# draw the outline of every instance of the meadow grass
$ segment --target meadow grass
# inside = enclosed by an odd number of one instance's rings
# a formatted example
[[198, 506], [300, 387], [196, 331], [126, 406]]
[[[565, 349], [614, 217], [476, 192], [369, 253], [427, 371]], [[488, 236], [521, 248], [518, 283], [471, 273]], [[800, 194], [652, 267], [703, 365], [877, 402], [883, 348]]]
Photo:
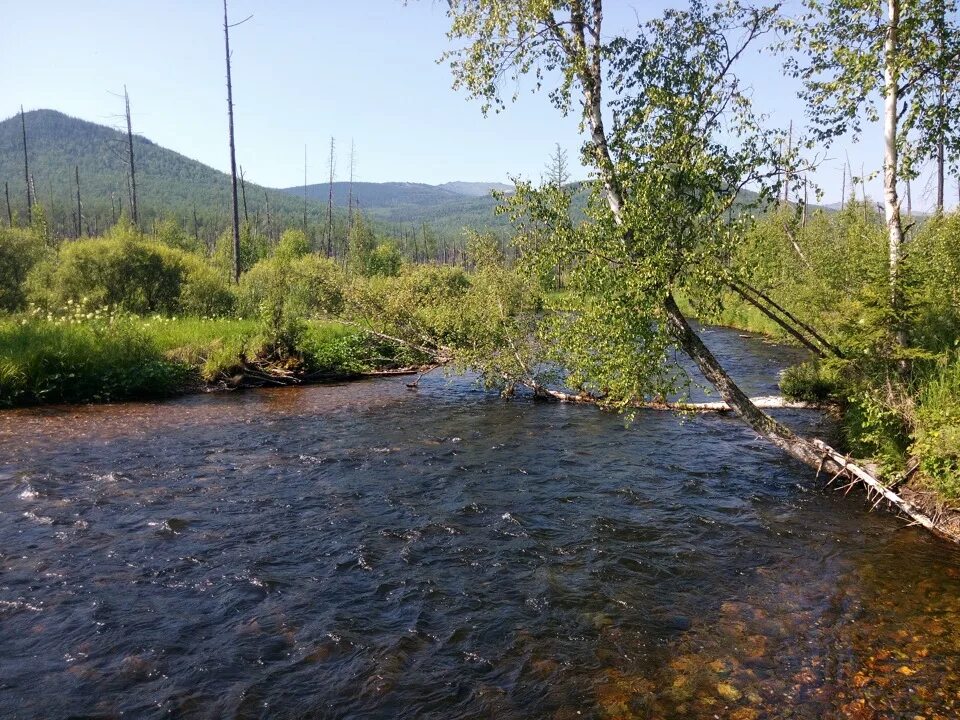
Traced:
[[[0, 317], [0, 407], [59, 402], [96, 402], [137, 398], [163, 397], [181, 393], [238, 373], [244, 362], [257, 358], [266, 344], [261, 321], [250, 319], [141, 317], [73, 306], [56, 315], [34, 313]], [[400, 362], [395, 349], [380, 348], [355, 329], [335, 321], [313, 320], [303, 321], [298, 338], [299, 370], [305, 373], [349, 375]]]

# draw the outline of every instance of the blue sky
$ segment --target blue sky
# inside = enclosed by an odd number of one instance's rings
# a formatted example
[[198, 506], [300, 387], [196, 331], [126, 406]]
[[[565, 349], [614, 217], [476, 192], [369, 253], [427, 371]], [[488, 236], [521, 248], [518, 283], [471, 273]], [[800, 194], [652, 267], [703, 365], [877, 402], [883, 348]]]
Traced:
[[[325, 182], [330, 136], [337, 138], [337, 179], [347, 178], [351, 138], [356, 146], [356, 179], [375, 182], [401, 180], [435, 184], [451, 180], [506, 181], [511, 174], [538, 180], [556, 142], [575, 159], [580, 145], [577, 118], [559, 116], [544, 96], [525, 92], [501, 114], [483, 118], [479, 104], [452, 90], [449, 68], [436, 62], [447, 47], [446, 1], [356, 0], [352, 2], [285, 0], [231, 0], [231, 20], [254, 17], [231, 32], [238, 157], [248, 179], [273, 187], [302, 183], [304, 146], [308, 146], [308, 180]], [[7, 3], [0, 35], [0, 61], [7, 70], [0, 86], [0, 117], [9, 117], [20, 109], [53, 108], [90, 121], [120, 126], [124, 83], [130, 92], [135, 133], [224, 171], [228, 169], [221, 4], [216, 0], [85, 0], [45, 0], [41, 4]], [[771, 114], [771, 123], [803, 122], [803, 110], [795, 95], [796, 86], [771, 58], [751, 54], [741, 68], [760, 108]], [[848, 151], [857, 174], [862, 163], [868, 171], [880, 169], [879, 137], [871, 130], [862, 144], [843, 143], [833, 148], [817, 177], [829, 201], [840, 199], [841, 166]], [[607, 2], [606, 32], [626, 30], [666, 2]], [[932, 203], [919, 182], [914, 185], [914, 207], [926, 207]], [[876, 180], [867, 192], [879, 198]]]

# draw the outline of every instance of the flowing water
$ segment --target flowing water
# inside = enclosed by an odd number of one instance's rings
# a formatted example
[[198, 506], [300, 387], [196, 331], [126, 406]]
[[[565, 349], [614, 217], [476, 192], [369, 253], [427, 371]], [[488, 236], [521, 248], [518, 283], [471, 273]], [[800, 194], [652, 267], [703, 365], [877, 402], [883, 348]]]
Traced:
[[[632, 424], [597, 409], [491, 398], [464, 379], [426, 378], [415, 392], [398, 378], [336, 385], [188, 397], [170, 402], [23, 410], [0, 413], [0, 716], [7, 718], [795, 718], [956, 718], [960, 708], [960, 552], [884, 513], [871, 513], [862, 495], [825, 490], [809, 470], [782, 457], [732, 418], [640, 412]], [[777, 368], [796, 359], [796, 352], [716, 329], [707, 335], [750, 392], [770, 393]], [[781, 417], [804, 431], [830, 431], [816, 412], [786, 410]]]

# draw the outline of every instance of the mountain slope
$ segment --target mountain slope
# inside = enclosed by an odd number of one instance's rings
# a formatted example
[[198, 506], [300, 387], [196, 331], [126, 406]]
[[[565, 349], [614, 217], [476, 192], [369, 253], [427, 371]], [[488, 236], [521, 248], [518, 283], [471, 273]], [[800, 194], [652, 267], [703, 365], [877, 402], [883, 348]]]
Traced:
[[[127, 134], [109, 127], [74, 118], [53, 110], [38, 110], [25, 113], [30, 169], [39, 201], [52, 216], [54, 227], [71, 233], [76, 205], [75, 168], [79, 168], [81, 191], [86, 222], [91, 228], [108, 226], [121, 208], [129, 208]], [[135, 134], [134, 151], [141, 225], [148, 226], [155, 217], [173, 216], [192, 229], [196, 211], [197, 223], [207, 237], [228, 225], [230, 209], [230, 176]], [[485, 190], [500, 186], [495, 183], [453, 183], [441, 187], [414, 183], [354, 183], [353, 190], [358, 207], [376, 223], [394, 226], [427, 223], [442, 234], [459, 234], [463, 227], [485, 228], [506, 226], [506, 221], [493, 213], [495, 202]], [[246, 196], [251, 222], [258, 212], [264, 224], [268, 205], [274, 227], [303, 224], [303, 188], [272, 189], [246, 182]], [[20, 116], [0, 121], [0, 181], [9, 183], [13, 211], [25, 219], [25, 196]], [[329, 188], [326, 184], [307, 186], [307, 212], [310, 225], [325, 226]], [[349, 183], [334, 183], [335, 213], [341, 222], [348, 203]]]
[[[429, 223], [435, 230], [459, 233], [465, 226], [477, 229], [505, 227], [509, 224], [504, 217], [495, 215], [496, 202], [491, 195], [479, 196], [459, 193], [442, 186], [400, 182], [374, 183], [354, 182], [352, 188], [354, 203], [366, 215], [382, 223], [397, 225]], [[346, 209], [351, 191], [349, 182], [334, 182], [333, 187], [333, 199], [335, 207]], [[316, 200], [326, 205], [329, 197], [329, 184], [316, 184], [306, 186], [306, 198]], [[283, 191], [302, 200], [304, 193], [304, 186], [287, 188]]]
[[[49, 209], [51, 201], [55, 212], [71, 217], [75, 207], [75, 168], [79, 168], [81, 192], [87, 218], [98, 217], [102, 226], [108, 223], [117, 208], [129, 206], [127, 150], [126, 134], [105, 126], [77, 119], [52, 110], [36, 110], [25, 114], [30, 169], [39, 201]], [[228, 175], [156, 144], [144, 137], [134, 135], [134, 149], [138, 202], [144, 222], [161, 215], [172, 215], [192, 221], [194, 209], [205, 223], [226, 223], [229, 216], [230, 180]], [[10, 183], [12, 205], [22, 213], [26, 204], [23, 175], [23, 156], [20, 117], [16, 116], [0, 123], [0, 180]], [[269, 197], [272, 212], [280, 216], [302, 217], [302, 203], [281, 192], [248, 183], [246, 189], [250, 212], [266, 204], [264, 193]], [[319, 219], [319, 206], [313, 210]]]

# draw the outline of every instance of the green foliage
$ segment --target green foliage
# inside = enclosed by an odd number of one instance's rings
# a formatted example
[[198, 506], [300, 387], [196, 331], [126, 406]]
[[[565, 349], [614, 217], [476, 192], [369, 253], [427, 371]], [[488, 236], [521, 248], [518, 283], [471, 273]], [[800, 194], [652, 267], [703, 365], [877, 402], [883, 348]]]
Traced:
[[837, 364], [813, 360], [786, 369], [782, 374], [779, 385], [784, 396], [790, 399], [820, 403], [839, 399], [841, 388], [841, 381]]
[[402, 264], [402, 256], [396, 245], [391, 242], [384, 242], [378, 244], [366, 258], [364, 273], [369, 276], [396, 276], [400, 271]]
[[301, 257], [310, 252], [310, 242], [305, 232], [299, 229], [287, 228], [282, 234], [274, 252], [274, 256], [291, 260]]
[[0, 311], [15, 311], [23, 308], [26, 303], [26, 294], [24, 284], [31, 269], [49, 252], [43, 243], [39, 241], [31, 231], [18, 228], [0, 229]]
[[[268, 256], [270, 248], [266, 238], [254, 232], [248, 224], [242, 224], [240, 232], [240, 269], [241, 273], [247, 272], [258, 262]], [[233, 238], [232, 229], [228, 227], [216, 239], [211, 260], [212, 265], [226, 278], [233, 278]]]
[[362, 214], [357, 213], [350, 230], [347, 262], [348, 268], [352, 273], [364, 276], [394, 276], [399, 273], [402, 262], [402, 258], [398, 248], [391, 242], [379, 242], [373, 229], [365, 220]]
[[206, 251], [204, 244], [194, 236], [188, 234], [174, 217], [162, 217], [155, 222], [153, 228], [153, 236], [156, 241], [170, 247], [191, 253], [201, 254]]
[[948, 75], [957, 55], [960, 32], [956, 20], [956, 4], [951, 0], [932, 2], [896, 0], [897, 25], [891, 43], [888, 31], [891, 20], [885, 4], [870, 0], [804, 0], [804, 11], [797, 20], [783, 23], [792, 33], [791, 48], [797, 52], [788, 59], [788, 68], [805, 82], [801, 96], [806, 102], [818, 139], [826, 141], [849, 134], [858, 139], [864, 120], [878, 122], [878, 102], [892, 90], [888, 83], [895, 82], [900, 115], [893, 139], [901, 152], [899, 172], [914, 175], [912, 165], [933, 155], [938, 142], [943, 140], [955, 160], [960, 147], [960, 135], [956, 133], [957, 108], [955, 83], [943, 82], [938, 71]]
[[891, 377], [885, 381], [862, 385], [853, 391], [847, 391], [847, 405], [842, 424], [846, 445], [856, 457], [871, 458], [879, 464], [882, 475], [890, 476], [903, 468], [909, 445], [910, 429], [909, 420], [912, 415], [913, 401], [895, 379]]
[[242, 316], [251, 317], [259, 314], [264, 305], [282, 300], [291, 313], [307, 318], [338, 314], [343, 306], [344, 273], [334, 261], [314, 253], [299, 255], [292, 254], [281, 244], [274, 256], [260, 261], [241, 277], [238, 292], [238, 310]]
[[[600, 174], [587, 209], [588, 223], [576, 223], [569, 193], [554, 184], [537, 189], [521, 182], [509, 204], [511, 214], [520, 227], [523, 265], [542, 281], [558, 262], [568, 267], [568, 288], [580, 302], [576, 310], [549, 317], [542, 344], [553, 349], [551, 360], [570, 369], [569, 382], [619, 407], [645, 397], [666, 395], [685, 386], [687, 378], [666, 360], [679, 341], [666, 317], [667, 298], [680, 292], [702, 313], [712, 312], [719, 304], [729, 259], [750, 221], [749, 214], [731, 212], [746, 184], [760, 187], [759, 203], [773, 191], [766, 181], [779, 156], [779, 137], [764, 130], [731, 66], [730, 34], [747, 44], [771, 26], [772, 14], [727, 3], [711, 8], [698, 2], [642, 25], [634, 38], [616, 37], [596, 48], [576, 33], [584, 18], [567, 23], [556, 18], [577, 12], [574, 6], [556, 2], [504, 10], [498, 2], [456, 3], [454, 34], [468, 34], [474, 44], [456, 60], [457, 78], [473, 92], [491, 100], [497, 89], [490, 84], [501, 62], [520, 74], [532, 68], [527, 62], [558, 70], [563, 79], [554, 91], [554, 101], [567, 109], [571, 90], [578, 85], [584, 91], [585, 121], [596, 137], [603, 130], [589, 105], [602, 80], [597, 69], [604, 61], [610, 66], [609, 106], [616, 120], [601, 145], [592, 142], [584, 156]], [[587, 17], [588, 35], [599, 36], [599, 7], [576, 5]], [[532, 27], [543, 30], [514, 54], [511, 43]]]
[[199, 257], [155, 242], [145, 240], [130, 225], [118, 224], [105, 237], [65, 242], [58, 253], [36, 266], [26, 282], [29, 300], [43, 307], [51, 309], [82, 302], [97, 306], [113, 306], [138, 314], [167, 313], [223, 314], [230, 311], [233, 297], [225, 284]]
[[938, 215], [924, 223], [908, 243], [904, 266], [904, 284], [912, 345], [933, 352], [943, 352], [954, 348], [960, 339], [960, 213], [956, 212], [946, 215]]
[[410, 349], [418, 353], [421, 362], [430, 359], [462, 369], [473, 369], [479, 372], [487, 386], [510, 391], [516, 378], [533, 379], [537, 371], [533, 354], [527, 341], [532, 339], [533, 321], [541, 306], [536, 288], [517, 274], [495, 263], [481, 265], [472, 275], [462, 269], [443, 266], [408, 266], [396, 277], [357, 278], [349, 285], [347, 300], [348, 316], [383, 335], [398, 339]]
[[0, 321], [0, 404], [9, 406], [45, 402], [76, 402], [113, 400], [134, 397], [154, 397], [168, 395], [182, 390], [190, 381], [191, 374], [187, 365], [165, 359], [136, 319], [78, 306], [71, 306], [50, 320], [35, 316]]
[[913, 444], [910, 452], [919, 458], [923, 472], [938, 493], [949, 498], [960, 498], [960, 357], [955, 352], [942, 368], [938, 369], [922, 387], [919, 393]]
[[306, 364], [312, 373], [340, 376], [357, 374], [378, 369], [409, 367], [423, 362], [423, 356], [407, 347], [375, 337], [354, 328], [334, 323], [318, 324], [312, 323], [307, 325], [302, 337], [300, 346]]
[[[805, 363], [784, 373], [780, 387], [787, 396], [810, 400], [836, 399], [845, 406], [843, 425], [847, 446], [857, 456], [874, 458], [890, 476], [902, 471], [907, 455], [917, 455], [924, 473], [941, 494], [957, 493], [955, 413], [960, 393], [953, 356], [960, 332], [960, 217], [956, 213], [927, 219], [915, 232], [906, 247], [903, 269], [903, 288], [911, 345], [912, 374], [901, 375], [888, 330], [891, 324], [885, 232], [881, 219], [856, 202], [837, 213], [814, 213], [802, 227], [794, 212], [781, 210], [760, 218], [733, 259], [736, 271], [802, 319], [818, 328], [845, 351], [846, 359]], [[748, 329], [761, 329], [783, 336], [782, 330], [761, 324], [751, 313], [750, 307], [734, 296], [727, 296], [722, 317]]]

